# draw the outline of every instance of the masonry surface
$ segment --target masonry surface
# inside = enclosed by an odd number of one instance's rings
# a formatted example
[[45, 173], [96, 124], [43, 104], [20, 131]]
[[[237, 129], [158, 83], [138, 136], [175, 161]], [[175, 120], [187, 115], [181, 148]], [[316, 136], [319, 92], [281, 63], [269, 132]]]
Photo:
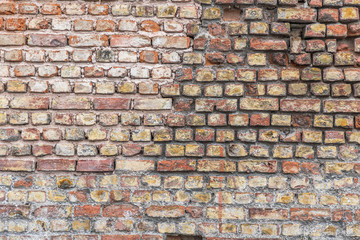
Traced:
[[57, 0], [10, 1], [0, 0], [0, 240], [177, 240], [202, 238], [207, 240], [284, 239], [360, 239], [359, 181], [360, 167], [359, 145], [360, 140], [360, 43], [359, 0], [262, 0], [70, 1]]

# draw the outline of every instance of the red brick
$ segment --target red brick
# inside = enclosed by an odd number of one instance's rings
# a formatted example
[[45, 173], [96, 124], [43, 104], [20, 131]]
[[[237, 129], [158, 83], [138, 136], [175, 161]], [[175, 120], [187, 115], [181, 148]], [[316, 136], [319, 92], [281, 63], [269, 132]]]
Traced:
[[283, 99], [281, 100], [280, 101], [280, 108], [282, 111], [299, 112], [320, 112], [321, 102], [321, 100], [319, 99]]
[[189, 214], [192, 218], [198, 218], [202, 217], [202, 207], [192, 206], [188, 206], [185, 208], [185, 212]]
[[25, 217], [25, 218], [29, 217], [30, 213], [30, 205], [0, 205], [0, 217], [13, 217], [11, 218], [18, 217]]
[[318, 18], [319, 22], [327, 22], [325, 23], [332, 22], [338, 22], [339, 18], [339, 13], [338, 9], [327, 9], [323, 8], [325, 9], [319, 9], [319, 14]]
[[331, 215], [331, 213], [330, 209], [312, 208], [291, 208], [290, 211], [290, 218], [291, 220], [300, 221], [304, 221], [323, 220], [330, 219]]
[[231, 50], [231, 40], [229, 39], [211, 39], [210, 42], [209, 50], [214, 51], [227, 51]]
[[287, 50], [287, 44], [285, 40], [277, 39], [258, 38], [251, 38], [250, 43], [250, 47], [254, 50], [260, 50], [264, 51], [265, 50], [272, 50], [276, 51]]
[[252, 114], [250, 117], [250, 125], [253, 126], [270, 126], [270, 115], [266, 113], [262, 114]]
[[295, 174], [299, 173], [300, 169], [300, 164], [297, 162], [284, 161], [283, 163], [282, 161], [282, 171], [285, 173], [290, 173]]
[[14, 187], [17, 188], [29, 188], [33, 186], [33, 177], [31, 176], [27, 177], [26, 177], [19, 180], [15, 182], [14, 183]]
[[196, 169], [196, 160], [162, 160], [157, 162], [157, 171], [166, 171], [164, 172], [171, 171], [195, 171]]
[[37, 162], [37, 170], [40, 171], [75, 171], [76, 160], [62, 159], [38, 159]]
[[165, 206], [151, 206], [145, 210], [146, 214], [150, 217], [160, 217], [175, 218], [180, 217], [185, 215], [185, 208], [184, 206], [172, 205], [169, 205]]
[[353, 214], [351, 210], [340, 209], [336, 209], [332, 212], [332, 216], [331, 220], [337, 222], [343, 222], [347, 223], [348, 222], [352, 222], [353, 220]]
[[77, 191], [73, 191], [69, 192], [69, 198], [76, 199], [76, 201], [84, 203], [88, 202], [88, 192], [85, 190], [81, 190]]
[[76, 168], [76, 171], [81, 172], [104, 172], [113, 171], [114, 169], [114, 161], [111, 159], [108, 159], [104, 160], [78, 160]]
[[107, 15], [108, 13], [109, 6], [105, 4], [90, 4], [89, 7], [89, 14], [94, 15]]
[[74, 211], [74, 216], [77, 217], [98, 217], [100, 216], [101, 206], [99, 205], [94, 205], [96, 206], [90, 205], [86, 205], [82, 206], [75, 206]]
[[327, 27], [327, 37], [336, 37], [343, 38], [347, 36], [347, 25], [343, 24], [328, 24]]
[[24, 18], [8, 18], [10, 19], [6, 19], [5, 24], [5, 29], [9, 31], [25, 31], [26, 29], [26, 19]]
[[140, 23], [142, 24], [140, 26], [142, 31], [151, 32], [156, 32], [160, 31], [160, 27], [159, 24], [151, 20], [146, 20]]
[[119, 98], [95, 98], [93, 101], [94, 105], [94, 109], [101, 110], [106, 110], [110, 109], [115, 110], [126, 110], [130, 108], [130, 103], [131, 99]]
[[154, 51], [142, 51], [140, 54], [140, 62], [151, 63], [158, 63], [158, 53]]
[[16, 13], [15, 3], [7, 2], [2, 2], [4, 3], [0, 3], [0, 14], [3, 15], [11, 15]]
[[52, 145], [40, 144], [36, 145], [33, 145], [32, 148], [33, 155], [38, 157], [39, 156], [51, 155], [52, 153]]
[[302, 163], [301, 164], [301, 171], [305, 173], [318, 175], [319, 174], [321, 173], [321, 168], [319, 163], [304, 162]]
[[0, 171], [12, 171], [17, 172], [19, 171], [30, 172], [35, 170], [35, 162], [31, 160], [0, 160]]
[[104, 73], [103, 68], [99, 67], [84, 67], [84, 73], [85, 77], [103, 77], [104, 75]]
[[139, 217], [140, 215], [140, 210], [137, 206], [129, 204], [123, 204], [119, 205], [112, 205], [104, 206], [103, 209], [103, 216], [106, 217], [115, 217], [120, 218], [127, 217], [125, 218], [134, 217]]

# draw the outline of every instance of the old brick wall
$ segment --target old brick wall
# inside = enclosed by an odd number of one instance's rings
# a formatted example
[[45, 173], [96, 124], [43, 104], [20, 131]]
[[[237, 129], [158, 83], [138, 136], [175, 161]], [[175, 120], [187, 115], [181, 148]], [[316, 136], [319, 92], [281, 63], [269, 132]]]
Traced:
[[360, 98], [360, 43], [359, 0], [197, 0], [100, 1], [66, 0], [0, 0], [0, 240], [131, 240], [204, 239], [210, 240], [235, 239], [356, 239], [360, 236], [359, 186]]

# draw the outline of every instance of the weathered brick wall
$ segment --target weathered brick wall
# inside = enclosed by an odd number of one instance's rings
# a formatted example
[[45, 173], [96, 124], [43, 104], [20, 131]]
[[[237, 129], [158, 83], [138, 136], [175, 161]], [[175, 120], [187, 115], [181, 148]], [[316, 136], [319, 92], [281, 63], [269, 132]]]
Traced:
[[168, 235], [183, 235], [200, 236], [208, 240], [235, 239], [353, 239], [360, 236], [360, 217], [358, 177], [360, 173], [359, 151], [360, 135], [360, 71], [360, 43], [359, 0], [310, 0], [306, 2], [295, 0], [242, 0], [94, 1], [70, 1], [54, 0], [16, 1], [0, 0], [0, 156], [0, 240], [7, 240], [121, 240], [166, 240]]

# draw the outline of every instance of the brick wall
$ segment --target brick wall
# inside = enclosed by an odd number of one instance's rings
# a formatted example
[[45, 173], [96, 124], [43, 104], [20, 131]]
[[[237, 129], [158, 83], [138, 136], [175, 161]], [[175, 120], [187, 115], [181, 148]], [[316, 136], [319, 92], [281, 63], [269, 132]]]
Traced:
[[133, 1], [0, 0], [0, 240], [157, 240], [174, 239], [205, 239], [209, 240], [236, 239], [356, 239], [360, 236], [359, 182], [360, 104], [360, 43], [359, 0], [310, 0], [306, 2], [295, 0], [200, 0]]

